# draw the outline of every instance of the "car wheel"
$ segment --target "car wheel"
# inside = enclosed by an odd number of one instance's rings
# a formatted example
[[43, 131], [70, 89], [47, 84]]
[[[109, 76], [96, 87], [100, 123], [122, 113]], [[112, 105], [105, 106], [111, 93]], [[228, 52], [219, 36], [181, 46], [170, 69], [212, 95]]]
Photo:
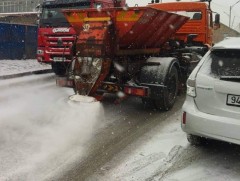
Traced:
[[204, 145], [206, 142], [206, 138], [194, 135], [188, 134], [187, 137], [188, 142], [192, 145], [199, 146]]

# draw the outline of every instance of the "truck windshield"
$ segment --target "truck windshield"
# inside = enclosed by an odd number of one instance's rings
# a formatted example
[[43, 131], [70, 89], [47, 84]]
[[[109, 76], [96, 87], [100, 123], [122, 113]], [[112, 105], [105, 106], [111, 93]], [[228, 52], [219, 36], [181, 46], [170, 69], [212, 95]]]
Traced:
[[199, 11], [172, 11], [172, 13], [173, 13], [189, 17], [191, 21], [192, 20], [201, 20], [202, 18], [202, 13]]
[[70, 26], [66, 19], [61, 11], [63, 9], [80, 9], [89, 8], [90, 6], [90, 2], [82, 2], [80, 3], [73, 3], [69, 4], [53, 5], [49, 5], [43, 6], [40, 21], [40, 27], [68, 27]]

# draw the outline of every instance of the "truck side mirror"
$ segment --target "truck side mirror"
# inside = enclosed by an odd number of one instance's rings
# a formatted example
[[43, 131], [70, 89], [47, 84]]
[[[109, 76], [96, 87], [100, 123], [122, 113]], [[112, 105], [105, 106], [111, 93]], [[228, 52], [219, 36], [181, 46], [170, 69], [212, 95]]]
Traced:
[[36, 25], [40, 26], [39, 25], [40, 23], [40, 18], [41, 8], [41, 4], [38, 4], [35, 8], [36, 13], [37, 11], [37, 16]]
[[36, 25], [38, 25], [39, 27], [40, 21], [38, 18], [36, 21]]
[[214, 30], [221, 28], [220, 27], [220, 14], [216, 14], [215, 17], [214, 26]]

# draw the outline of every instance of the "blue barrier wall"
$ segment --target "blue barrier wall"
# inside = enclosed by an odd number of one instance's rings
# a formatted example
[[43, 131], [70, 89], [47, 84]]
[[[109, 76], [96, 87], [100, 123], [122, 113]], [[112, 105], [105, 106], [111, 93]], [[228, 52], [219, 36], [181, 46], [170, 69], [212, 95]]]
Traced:
[[37, 26], [22, 25], [14, 24], [0, 23], [0, 59], [25, 59], [34, 58], [36, 57], [37, 43]]

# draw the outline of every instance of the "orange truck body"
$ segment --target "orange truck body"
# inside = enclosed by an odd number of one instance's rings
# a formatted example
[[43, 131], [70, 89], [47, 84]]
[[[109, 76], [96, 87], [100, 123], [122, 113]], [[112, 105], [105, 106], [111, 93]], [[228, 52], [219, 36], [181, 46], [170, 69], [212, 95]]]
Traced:
[[[128, 95], [141, 97], [145, 100], [155, 101], [157, 107], [162, 107], [166, 110], [170, 109], [176, 97], [177, 93], [189, 72], [190, 62], [196, 62], [196, 54], [203, 55], [212, 44], [212, 16], [208, 4], [195, 2], [193, 3], [177, 2], [173, 3], [150, 4], [145, 7], [135, 7], [92, 9], [73, 9], [63, 10], [65, 17], [77, 33], [77, 40], [75, 44], [76, 52], [76, 59], [72, 62], [69, 79], [58, 79], [57, 84], [63, 86], [69, 86], [73, 87], [77, 94], [93, 96], [100, 100], [104, 92], [108, 92], [113, 93], [122, 92]], [[188, 16], [183, 16], [182, 12], [193, 15], [194, 19]]]
[[[91, 45], [91, 50], [86, 48], [87, 47], [81, 49], [80, 46], [87, 45], [90, 39], [95, 42], [100, 41], [105, 47], [104, 43], [107, 39], [105, 36], [110, 33], [115, 36], [110, 38], [115, 42], [110, 46], [115, 48], [110, 52], [116, 55], [123, 55], [143, 53], [152, 53], [159, 52], [161, 47], [183, 24], [187, 22], [188, 18], [186, 17], [149, 7], [133, 7], [126, 10], [119, 8], [110, 8], [99, 11], [95, 9], [79, 10], [65, 10], [64, 13], [66, 18], [78, 34], [77, 49], [81, 52], [81, 56], [103, 56], [103, 54], [94, 51]], [[168, 26], [174, 23], [174, 27]], [[89, 54], [83, 53], [85, 52], [89, 52]], [[110, 22], [113, 26], [109, 25]]]
[[[103, 9], [100, 11], [95, 9], [77, 10], [76, 9], [70, 10], [64, 10], [63, 12], [68, 21], [78, 34], [76, 45], [76, 52], [79, 52], [77, 57], [79, 57], [75, 63], [75, 72], [79, 73], [83, 76], [81, 80], [75, 80], [74, 85], [78, 93], [91, 96], [98, 97], [96, 93], [99, 87], [103, 86], [103, 83], [110, 71], [111, 65], [114, 57], [119, 56], [154, 54], [160, 51], [161, 47], [189, 18], [149, 7], [134, 7], [126, 9], [118, 8], [111, 8]], [[102, 63], [101, 67], [101, 71], [94, 81], [88, 81], [93, 79], [93, 75], [85, 73], [85, 68], [80, 67], [86, 67], [89, 61], [87, 57], [92, 57], [101, 59]], [[137, 95], [139, 92], [143, 93], [138, 96], [147, 96], [148, 90], [142, 87], [141, 86], [136, 92]], [[115, 89], [115, 91], [123, 91], [127, 94], [131, 89], [127, 86]], [[170, 24], [175, 24], [173, 29]], [[167, 26], [162, 26], [163, 23]]]
[[188, 12], [201, 14], [200, 18], [194, 19], [195, 18], [190, 19], [177, 31], [173, 37], [173, 38], [178, 39], [184, 40], [186, 43], [187, 39], [187, 35], [192, 34], [196, 34], [198, 35], [195, 40], [196, 41], [200, 43], [212, 46], [213, 38], [213, 28], [212, 17], [212, 13], [207, 4], [206, 3], [196, 2], [171, 2], [169, 3], [150, 4], [149, 7], [160, 9], [164, 11], [166, 11], [176, 13], [180, 13], [184, 14], [184, 12], [188, 13]]

